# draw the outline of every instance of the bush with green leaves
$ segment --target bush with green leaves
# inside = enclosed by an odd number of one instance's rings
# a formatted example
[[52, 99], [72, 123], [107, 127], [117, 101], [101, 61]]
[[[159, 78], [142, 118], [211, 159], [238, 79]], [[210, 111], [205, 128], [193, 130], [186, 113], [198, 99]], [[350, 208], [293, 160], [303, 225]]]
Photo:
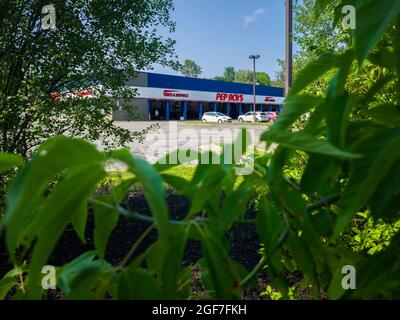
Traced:
[[348, 244], [350, 248], [356, 252], [366, 252], [371, 255], [383, 250], [389, 245], [394, 235], [400, 231], [400, 220], [384, 222], [381, 218], [376, 221], [370, 216], [370, 211], [358, 213], [356, 217], [352, 221], [351, 225], [347, 233], [344, 234], [344, 239]]
[[[353, 45], [340, 52], [332, 52], [320, 56], [299, 73], [285, 102], [283, 115], [262, 135], [262, 140], [279, 145], [272, 154], [259, 155], [255, 160], [253, 173], [239, 181], [233, 165], [198, 165], [192, 178], [188, 180], [167, 173], [168, 165], [152, 165], [133, 157], [128, 150], [114, 151], [107, 157], [85, 141], [60, 137], [50, 139], [39, 147], [32, 159], [23, 165], [8, 189], [6, 214], [2, 222], [5, 232], [8, 254], [16, 267], [0, 283], [0, 299], [12, 294], [14, 298], [43, 298], [45, 294], [40, 284], [42, 266], [46, 264], [58, 240], [67, 226], [71, 223], [83, 242], [89, 204], [93, 208], [95, 229], [94, 234], [95, 251], [88, 252], [58, 269], [58, 287], [67, 299], [190, 299], [191, 266], [182, 266], [182, 258], [188, 239], [195, 239], [201, 242], [203, 257], [196, 263], [202, 267], [204, 287], [213, 297], [223, 299], [239, 299], [243, 290], [262, 268], [266, 271], [273, 287], [286, 299], [293, 295], [286, 274], [300, 271], [313, 299], [400, 298], [400, 235], [396, 228], [380, 251], [373, 254], [353, 251], [345, 237], [350, 232], [358, 213], [369, 211], [374, 219], [398, 220], [400, 211], [400, 49], [400, 2], [389, 0], [369, 1], [349, 1], [357, 7], [357, 28], [352, 35]], [[120, 215], [153, 223], [118, 266], [112, 266], [103, 258], [108, 239]], [[227, 232], [237, 223], [254, 223], [263, 248], [259, 263], [250, 272], [231, 259]], [[106, 177], [105, 162], [110, 158], [124, 162], [133, 176], [120, 182], [109, 194], [95, 195], [96, 186]], [[367, 61], [382, 70], [366, 90], [354, 92], [347, 86], [349, 73], [355, 66], [360, 67]], [[152, 213], [151, 217], [132, 212], [119, 205], [129, 187], [141, 183]], [[167, 184], [190, 199], [190, 208], [183, 220], [172, 220], [169, 215], [164, 189]], [[333, 73], [324, 97], [309, 95], [306, 87], [328, 73]], [[140, 242], [152, 228], [157, 228], [158, 240], [138, 257], [129, 261]], [[341, 285], [343, 277], [342, 269], [347, 264], [356, 268], [356, 290], [345, 290]], [[257, 219], [245, 220], [244, 215], [251, 198], [257, 195], [257, 190], [267, 190], [257, 200]], [[21, 160], [17, 155], [1, 154], [0, 169], [4, 170], [20, 164]], [[376, 98], [390, 80], [397, 92], [385, 103]], [[293, 130], [292, 125], [303, 115], [309, 113], [303, 127]], [[61, 177], [49, 193], [48, 185], [54, 176]], [[320, 11], [330, 1], [318, 1]], [[305, 167], [297, 169], [299, 154]]]

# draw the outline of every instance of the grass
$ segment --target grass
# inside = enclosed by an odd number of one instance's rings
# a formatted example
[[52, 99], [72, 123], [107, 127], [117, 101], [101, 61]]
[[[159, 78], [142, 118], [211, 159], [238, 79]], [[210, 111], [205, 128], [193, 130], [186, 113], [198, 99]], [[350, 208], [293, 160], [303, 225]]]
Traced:
[[[177, 165], [179, 166], [172, 167], [162, 172], [164, 173], [182, 178], [188, 181], [192, 180], [196, 170], [197, 165]], [[107, 176], [101, 184], [108, 184], [114, 186], [120, 184], [122, 181], [133, 178], [134, 176], [131, 172], [123, 170], [112, 170], [114, 171], [109, 171]], [[255, 151], [255, 158], [260, 157], [267, 156], [269, 152], [261, 149], [255, 148], [254, 153]], [[239, 186], [239, 185], [243, 180], [243, 176], [238, 176], [235, 183], [235, 187]]]
[[[197, 166], [195, 165], [178, 165], [180, 166], [173, 167], [163, 172], [164, 173], [182, 178], [188, 181], [192, 179], [195, 173]], [[122, 170], [115, 170], [109, 172], [107, 176], [102, 183], [108, 183], [112, 185], [119, 185], [122, 181], [133, 178], [135, 176], [131, 172]], [[239, 186], [239, 185], [243, 180], [243, 176], [238, 176], [235, 183], [235, 187]]]
[[[173, 167], [163, 172], [165, 173], [179, 177], [185, 179], [189, 181], [192, 179], [196, 169], [196, 165], [182, 165], [174, 167]], [[133, 178], [134, 176], [131, 172], [122, 170], [113, 170], [115, 171], [110, 171], [105, 179], [105, 181], [109, 181], [112, 185], [116, 185], [120, 183], [125, 180]]]

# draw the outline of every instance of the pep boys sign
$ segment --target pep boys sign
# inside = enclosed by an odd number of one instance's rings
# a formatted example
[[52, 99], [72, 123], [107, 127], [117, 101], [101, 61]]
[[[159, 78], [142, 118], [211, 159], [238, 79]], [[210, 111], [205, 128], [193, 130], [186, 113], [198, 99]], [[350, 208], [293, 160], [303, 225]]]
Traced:
[[243, 102], [244, 100], [244, 95], [242, 94], [233, 94], [221, 93], [217, 93], [216, 96], [216, 101], [229, 102]]

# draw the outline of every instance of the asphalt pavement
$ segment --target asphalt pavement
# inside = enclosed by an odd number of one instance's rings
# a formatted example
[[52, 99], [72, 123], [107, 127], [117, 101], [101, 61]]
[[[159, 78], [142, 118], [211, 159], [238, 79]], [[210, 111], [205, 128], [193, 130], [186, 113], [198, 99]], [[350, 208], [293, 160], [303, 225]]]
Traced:
[[218, 145], [221, 143], [231, 143], [235, 141], [242, 128], [246, 128], [254, 139], [254, 146], [259, 149], [265, 149], [265, 143], [260, 141], [261, 134], [269, 128], [266, 124], [243, 124], [236, 121], [224, 124], [204, 124], [200, 122], [170, 121], [159, 122], [135, 121], [127, 122], [115, 122], [115, 124], [123, 128], [133, 131], [140, 131], [148, 127], [153, 124], [158, 123], [159, 128], [149, 133], [142, 143], [136, 142], [129, 144], [128, 147], [134, 155], [143, 158], [152, 163], [155, 162], [167, 153], [179, 149], [185, 149], [189, 148], [193, 150], [200, 151], [204, 150], [210, 145]]

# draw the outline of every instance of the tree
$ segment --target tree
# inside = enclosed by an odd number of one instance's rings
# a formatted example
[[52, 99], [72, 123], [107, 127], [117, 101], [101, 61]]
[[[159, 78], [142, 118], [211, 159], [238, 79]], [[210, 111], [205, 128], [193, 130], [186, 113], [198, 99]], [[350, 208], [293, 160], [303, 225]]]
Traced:
[[[212, 79], [216, 80], [232, 82], [235, 82], [247, 84], [252, 84], [253, 82], [253, 71], [251, 70], [240, 70], [236, 71], [233, 67], [226, 67], [223, 76], [217, 76]], [[272, 81], [270, 77], [267, 73], [263, 72], [256, 72], [257, 84], [260, 85], [266, 85], [264, 86], [272, 85]]]
[[[351, 45], [351, 35], [349, 31], [344, 30], [332, 22], [335, 20], [335, 9], [339, 2], [338, 0], [329, 1], [324, 9], [325, 10], [314, 10], [318, 1], [314, 0], [304, 0], [295, 7], [295, 21], [294, 40], [299, 46], [299, 50], [297, 53], [297, 57], [308, 60], [313, 59], [322, 54], [325, 54], [329, 52], [335, 52], [342, 51]], [[315, 14], [309, 14], [313, 12]]]
[[282, 59], [277, 59], [277, 63], [278, 63], [280, 69], [279, 70], [275, 75], [275, 79], [272, 81], [272, 85], [276, 87], [285, 87], [285, 61]]
[[235, 71], [234, 67], [226, 67], [224, 71], [223, 77], [225, 81], [232, 82], [235, 80], [236, 71]]
[[270, 77], [267, 73], [263, 72], [256, 72], [257, 83], [260, 85], [268, 86], [272, 85], [272, 81]]
[[[240, 70], [236, 72], [235, 78], [235, 82], [247, 84], [252, 84], [253, 82], [254, 72], [251, 70]], [[263, 72], [256, 72], [256, 81], [258, 85], [271, 85], [272, 83], [270, 77], [267, 73]]]
[[224, 76], [214, 76], [216, 77], [212, 78], [214, 80], [221, 81], [225, 81], [225, 80]]
[[[111, 96], [132, 99], [135, 95], [135, 91], [125, 87], [126, 79], [136, 76], [136, 70], [148, 68], [155, 62], [174, 66], [174, 41], [160, 37], [156, 32], [161, 24], [172, 32], [176, 25], [170, 20], [170, 12], [173, 8], [172, 0], [147, 1], [143, 0], [119, 0], [113, 1], [93, 0], [71, 1], [53, 0], [56, 16], [55, 29], [44, 30], [41, 26], [42, 8], [49, 3], [42, 0], [22, 1], [1, 0], [0, 8], [0, 150], [7, 152], [15, 152], [26, 156], [45, 139], [54, 135], [66, 134], [94, 141], [102, 140], [106, 146], [120, 146], [143, 136], [143, 132], [131, 132], [114, 125], [110, 117], [116, 106]], [[50, 94], [56, 92], [73, 92], [89, 86], [97, 86], [100, 94], [95, 98], [89, 99], [78, 98], [54, 102]]]
[[200, 66], [196, 64], [193, 60], [187, 59], [186, 59], [183, 64], [180, 68], [180, 71], [184, 76], [189, 77], [198, 78], [198, 77], [202, 72], [202, 70]]
[[[304, 0], [296, 7], [294, 40], [298, 43], [299, 49], [295, 57], [293, 67], [294, 78], [305, 67], [311, 62], [316, 60], [320, 55], [325, 54], [343, 53], [353, 45], [353, 35], [351, 31], [343, 29], [340, 22], [336, 17], [340, 17], [342, 8], [341, 1], [337, 0], [327, 2], [323, 5], [324, 9], [321, 10], [317, 0]], [[375, 60], [369, 58], [361, 67], [353, 63], [346, 85], [353, 93], [364, 94], [369, 90], [372, 83], [379, 80], [385, 85], [385, 90], [378, 92], [375, 96], [378, 105], [392, 103], [396, 97], [396, 91], [393, 68], [383, 68], [376, 64], [376, 59], [383, 57], [376, 57]], [[307, 87], [306, 91], [312, 94], [325, 95], [332, 74], [328, 73], [312, 83]], [[382, 37], [377, 47], [380, 48], [388, 48], [394, 45], [396, 31], [395, 27], [390, 27]], [[284, 62], [281, 65], [281, 72], [284, 72]], [[335, 21], [339, 21], [339, 23], [332, 23]]]
[[238, 70], [235, 75], [235, 82], [248, 84], [253, 82], [253, 71], [249, 70]]

